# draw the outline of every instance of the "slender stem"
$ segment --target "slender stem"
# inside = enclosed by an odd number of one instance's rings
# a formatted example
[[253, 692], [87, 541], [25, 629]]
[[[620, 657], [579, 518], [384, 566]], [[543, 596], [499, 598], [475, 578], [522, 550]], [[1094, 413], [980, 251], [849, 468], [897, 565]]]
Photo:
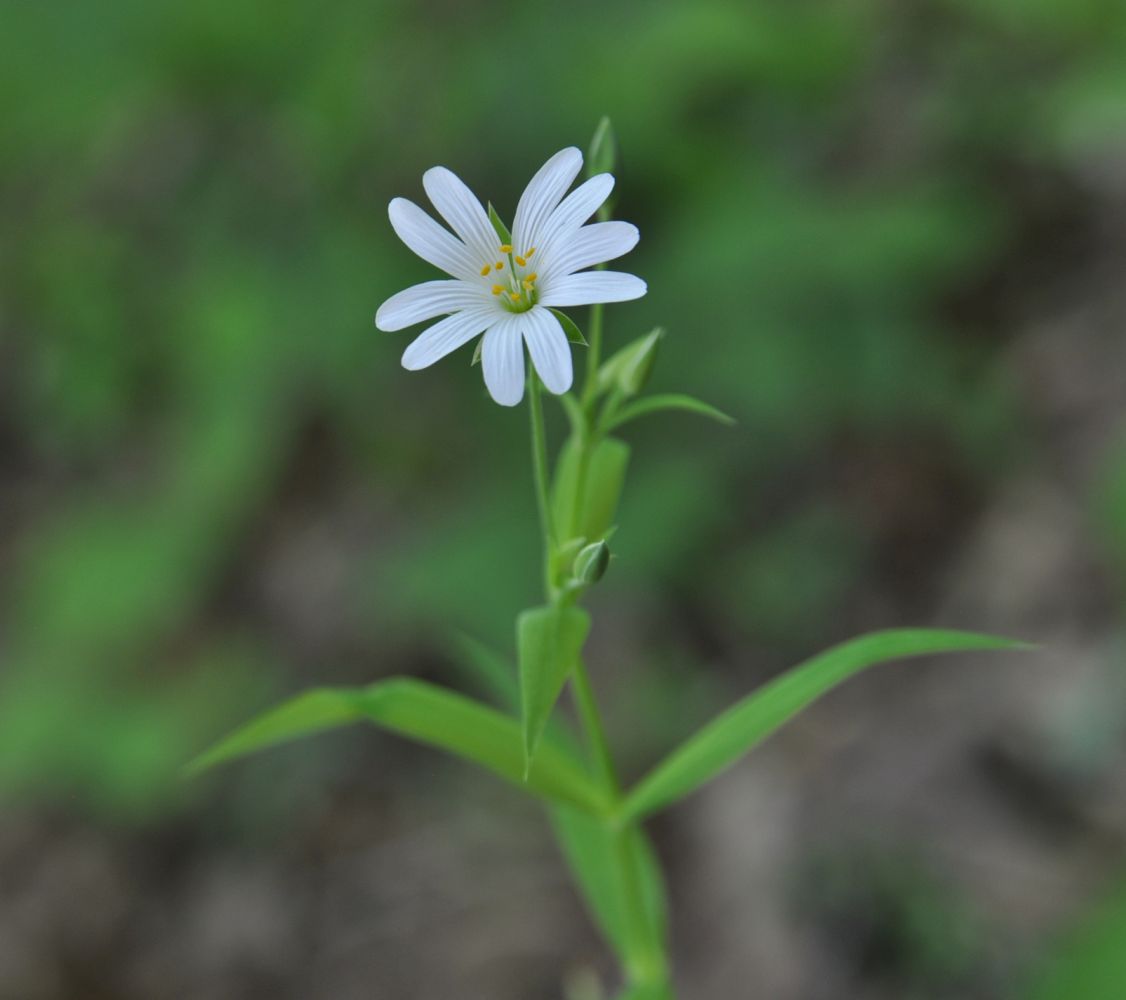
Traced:
[[528, 387], [533, 469], [539, 514], [544, 542], [544, 569], [546, 598], [550, 601], [554, 599], [555, 591], [552, 568], [556, 547], [556, 541], [549, 500], [546, 441], [539, 377], [533, 370], [529, 373]]
[[599, 303], [591, 306], [587, 356], [586, 372], [583, 387], [582, 401], [584, 409], [589, 414], [596, 398], [597, 382], [598, 371], [601, 363], [601, 354], [604, 304]]
[[601, 716], [584, 662], [580, 656], [575, 665], [572, 677], [572, 685], [576, 704], [597, 773], [606, 788], [616, 799], [621, 792]]
[[[671, 997], [665, 942], [654, 932], [635, 851], [630, 839], [637, 828], [632, 822], [624, 827], [611, 827], [612, 861], [619, 885], [630, 942], [626, 972], [632, 984], [659, 988], [663, 996]], [[549, 478], [540, 382], [535, 372], [530, 371], [528, 386], [533, 468], [544, 546], [545, 591], [548, 601], [558, 606], [569, 598], [555, 584], [554, 569], [558, 543], [549, 502]], [[571, 682], [577, 709], [596, 776], [614, 803], [621, 803], [622, 794], [601, 716], [584, 662], [580, 658], [574, 665]], [[590, 458], [599, 438], [593, 411], [597, 396], [597, 375], [600, 359], [602, 328], [602, 306], [592, 307], [587, 369], [582, 398], [583, 414], [579, 445], [580, 450], [573, 523], [563, 528], [575, 535], [581, 522]]]

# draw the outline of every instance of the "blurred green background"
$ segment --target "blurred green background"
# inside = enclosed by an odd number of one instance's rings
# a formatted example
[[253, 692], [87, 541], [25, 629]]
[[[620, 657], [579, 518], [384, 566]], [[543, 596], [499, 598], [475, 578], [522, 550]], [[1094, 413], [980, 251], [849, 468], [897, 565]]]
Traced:
[[459, 629], [509, 651], [513, 613], [536, 600], [538, 555], [524, 416], [491, 404], [467, 350], [418, 375], [397, 365], [409, 336], [375, 331], [373, 311], [394, 290], [434, 275], [394, 239], [385, 206], [397, 194], [422, 202], [421, 172], [442, 162], [510, 217], [524, 182], [554, 150], [586, 143], [600, 115], [613, 117], [621, 148], [616, 211], [643, 232], [628, 268], [649, 280], [647, 298], [608, 310], [610, 347], [662, 323], [669, 329], [652, 387], [701, 396], [739, 418], [734, 431], [678, 415], [639, 423], [612, 571], [595, 596], [591, 662], [627, 772], [635, 775], [729, 700], [823, 645], [871, 627], [936, 624], [1015, 634], [1044, 643], [1038, 656], [890, 668], [852, 683], [707, 791], [654, 824], [672, 884], [674, 959], [683, 996], [801, 998], [1116, 998], [1126, 995], [1126, 906], [1111, 891], [1126, 873], [1126, 686], [1122, 674], [1126, 517], [1126, 10], [1120, 0], [804, 0], [534, 3], [0, 2], [0, 795], [0, 998], [554, 998], [613, 967], [585, 922], [535, 808], [459, 765], [368, 731], [321, 738], [185, 784], [179, 766], [230, 725], [292, 690], [407, 673], [465, 687], [452, 638]]

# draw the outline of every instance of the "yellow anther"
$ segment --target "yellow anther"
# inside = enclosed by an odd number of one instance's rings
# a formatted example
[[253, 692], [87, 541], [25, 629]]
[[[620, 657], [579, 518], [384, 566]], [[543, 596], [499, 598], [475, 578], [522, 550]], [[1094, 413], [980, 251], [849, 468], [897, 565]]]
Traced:
[[487, 264], [482, 267], [480, 272], [481, 276], [487, 276], [491, 272], [492, 268], [491, 264]]
[[535, 282], [538, 276], [534, 271], [526, 276], [526, 281], [530, 283]]
[[521, 299], [521, 294], [517, 292], [510, 292], [510, 298], [515, 302], [519, 302]]
[[526, 252], [525, 257], [530, 259], [536, 251], [536, 247], [533, 246]]
[[525, 258], [518, 255], [514, 257], [516, 264], [522, 267], [526, 266], [527, 262]]
[[494, 268], [498, 271], [502, 270], [504, 267], [504, 261], [497, 261]]
[[499, 247], [500, 253], [504, 254], [508, 254], [512, 252], [513, 248], [510, 244], [503, 244]]
[[499, 285], [493, 285], [492, 288], [492, 295], [500, 295], [504, 290], [503, 286]]
[[530, 290], [533, 286], [533, 282], [529, 279], [524, 279], [522, 283], [523, 287]]

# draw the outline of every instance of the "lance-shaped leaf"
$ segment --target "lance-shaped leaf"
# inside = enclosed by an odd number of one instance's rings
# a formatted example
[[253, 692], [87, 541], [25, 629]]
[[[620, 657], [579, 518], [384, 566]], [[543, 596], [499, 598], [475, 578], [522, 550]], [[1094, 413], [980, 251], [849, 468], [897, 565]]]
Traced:
[[673, 410], [685, 411], [709, 418], [729, 426], [735, 423], [734, 419], [720, 410], [706, 403], [684, 394], [658, 394], [636, 400], [623, 406], [608, 423], [607, 430], [613, 429], [638, 418], [646, 415]]
[[577, 607], [545, 606], [526, 610], [517, 618], [517, 644], [523, 716], [523, 749], [526, 765], [531, 766], [539, 742], [564, 684], [579, 657], [590, 626], [589, 616]]
[[680, 799], [713, 778], [827, 691], [866, 667], [890, 660], [943, 652], [1029, 648], [1025, 643], [984, 635], [945, 630], [905, 629], [873, 633], [838, 645], [795, 667], [732, 706], [684, 743], [644, 778], [628, 796], [622, 812], [627, 820], [635, 820]]
[[298, 696], [252, 720], [193, 761], [187, 771], [194, 774], [227, 760], [313, 733], [365, 720], [412, 740], [444, 750], [472, 762], [544, 798], [603, 815], [608, 807], [607, 796], [569, 757], [554, 747], [544, 745], [530, 770], [526, 768], [521, 725], [517, 720], [455, 693], [415, 679], [393, 678], [359, 689], [317, 689]]
[[[554, 480], [553, 511], [559, 538], [583, 537], [592, 542], [605, 537], [613, 523], [624, 484], [630, 453], [629, 446], [617, 438], [603, 438], [588, 455], [586, 469], [582, 468], [582, 448], [578, 437], [573, 435], [561, 447]], [[580, 480], [583, 484], [580, 497]]]
[[[554, 807], [551, 813], [554, 830], [592, 916], [625, 966], [644, 963], [646, 956], [663, 947], [667, 932], [667, 909], [664, 882], [651, 845], [640, 827], [613, 828], [604, 820], [586, 815], [566, 807]], [[640, 925], [630, 917], [625, 878], [635, 875], [645, 906], [644, 923]], [[631, 872], [623, 871], [623, 865], [631, 865]]]

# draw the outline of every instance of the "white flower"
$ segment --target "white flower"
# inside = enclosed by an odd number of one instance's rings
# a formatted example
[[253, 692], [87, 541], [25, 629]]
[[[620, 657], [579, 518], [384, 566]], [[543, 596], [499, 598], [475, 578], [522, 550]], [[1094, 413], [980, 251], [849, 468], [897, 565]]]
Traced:
[[572, 359], [568, 339], [551, 308], [624, 301], [645, 295], [646, 283], [632, 274], [582, 270], [626, 254], [639, 241], [636, 227], [620, 220], [583, 225], [606, 200], [615, 182], [609, 173], [592, 177], [563, 198], [582, 167], [582, 154], [572, 147], [555, 154], [532, 178], [519, 201], [512, 230], [512, 245], [502, 243], [480, 202], [458, 177], [442, 166], [426, 171], [422, 184], [432, 203], [453, 231], [452, 235], [410, 200], [395, 198], [388, 207], [393, 230], [416, 255], [447, 272], [454, 279], [428, 281], [393, 295], [378, 310], [374, 322], [382, 331], [395, 331], [445, 315], [421, 334], [405, 350], [401, 364], [410, 371], [427, 367], [483, 332], [481, 360], [486, 385], [495, 402], [511, 407], [521, 401], [525, 385], [524, 344], [543, 383], [554, 394], [566, 392], [573, 382]]

